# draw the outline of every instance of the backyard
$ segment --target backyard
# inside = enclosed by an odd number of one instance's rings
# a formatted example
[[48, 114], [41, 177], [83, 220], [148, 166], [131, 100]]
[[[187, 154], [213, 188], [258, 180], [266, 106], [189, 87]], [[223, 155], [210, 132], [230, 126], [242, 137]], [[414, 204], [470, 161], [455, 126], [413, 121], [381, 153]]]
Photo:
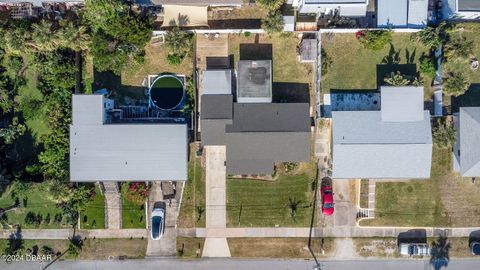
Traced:
[[101, 193], [99, 188], [97, 186], [95, 189], [95, 195], [93, 199], [87, 204], [86, 209], [83, 213], [80, 213], [80, 229], [105, 229], [105, 207], [104, 197]]
[[361, 225], [372, 226], [447, 226], [462, 227], [475, 226], [480, 223], [480, 210], [477, 205], [480, 205], [480, 184], [478, 181], [474, 183], [469, 179], [462, 179], [455, 173], [451, 171], [451, 151], [448, 149], [438, 149], [434, 146], [432, 161], [432, 170], [430, 179], [422, 180], [413, 180], [409, 182], [391, 182], [377, 183], [376, 190], [376, 200], [375, 219], [365, 220], [361, 221]]
[[140, 201], [134, 201], [130, 200], [127, 194], [129, 187], [128, 183], [123, 183], [121, 187], [122, 214], [122, 228], [146, 228], [145, 217], [146, 212], [145, 211], [145, 203]]
[[288, 173], [277, 170], [276, 180], [263, 180], [237, 179], [227, 178], [227, 227], [272, 227], [276, 226], [285, 227], [309, 227], [311, 222], [316, 168], [314, 161], [309, 163], [300, 163], [297, 168]]
[[[384, 77], [392, 72], [400, 71], [405, 74], [414, 76], [418, 72], [419, 60], [423, 55], [428, 55], [428, 49], [418, 42], [411, 39], [411, 33], [392, 33], [392, 42], [380, 50], [371, 50], [364, 48], [356, 38], [354, 33], [344, 34], [338, 34], [326, 33], [322, 35], [322, 48], [331, 60], [331, 64], [325, 75], [322, 75], [321, 86], [321, 90], [323, 94], [338, 90], [376, 90], [383, 81]], [[426, 101], [430, 99], [432, 94], [430, 86], [432, 78], [428, 78], [425, 82]]]
[[[13, 210], [8, 211], [5, 213], [6, 217], [6, 223], [11, 225], [18, 224], [22, 225], [22, 229], [36, 229], [40, 228], [45, 229], [52, 229], [69, 227], [64, 218], [62, 210], [57, 206], [57, 202], [52, 199], [51, 198], [45, 186], [41, 184], [31, 184], [25, 192], [26, 196], [24, 201], [23, 197], [19, 198], [19, 207]], [[10, 186], [0, 197], [0, 208], [7, 208], [12, 206], [16, 203], [13, 197], [12, 199], [12, 191]], [[30, 218], [28, 222], [26, 220], [27, 215], [35, 218]]]
[[178, 227], [182, 228], [205, 227], [205, 173], [201, 166], [201, 159], [194, 156], [197, 148], [194, 143], [190, 145], [190, 150], [191, 148], [188, 169], [188, 181], [186, 181], [183, 193], [183, 197], [178, 219]]

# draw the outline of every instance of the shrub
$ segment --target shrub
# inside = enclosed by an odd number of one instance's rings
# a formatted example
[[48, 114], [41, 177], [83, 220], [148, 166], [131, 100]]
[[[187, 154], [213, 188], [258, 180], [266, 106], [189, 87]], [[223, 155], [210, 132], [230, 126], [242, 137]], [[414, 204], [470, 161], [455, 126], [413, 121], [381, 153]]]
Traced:
[[284, 162], [283, 164], [285, 171], [286, 172], [290, 172], [294, 170], [298, 167], [298, 164], [294, 162]]
[[192, 39], [192, 35], [184, 31], [181, 31], [178, 27], [174, 27], [171, 31], [168, 31], [165, 35], [165, 43], [169, 52], [168, 51], [167, 60], [170, 65], [177, 65], [181, 63], [185, 57], [192, 55], [193, 46]]
[[380, 50], [384, 48], [386, 44], [390, 43], [392, 40], [392, 35], [390, 30], [362, 30], [355, 33], [356, 37], [359, 42], [365, 47], [363, 48], [374, 50]]
[[452, 146], [455, 140], [455, 130], [452, 126], [452, 125], [446, 122], [439, 119], [438, 118], [432, 131], [433, 141], [436, 147], [441, 148], [447, 148]]
[[42, 245], [41, 252], [42, 253], [45, 255], [53, 255], [55, 253], [53, 249], [54, 248], [52, 248], [48, 246], [44, 245], [43, 247]]
[[274, 33], [278, 33], [282, 31], [284, 26], [284, 22], [283, 17], [280, 12], [276, 11], [274, 12], [269, 12], [266, 17], [262, 19], [261, 24], [262, 29], [263, 29], [270, 35]]
[[245, 38], [246, 37], [250, 37], [251, 36], [251, 32], [247, 31], [245, 32], [244, 33]]
[[145, 183], [141, 182], [134, 182], [128, 184], [128, 188], [126, 192], [126, 198], [130, 201], [135, 203], [142, 204], [145, 200], [146, 196], [147, 198], [149, 194], [149, 188]]
[[277, 11], [283, 5], [284, 1], [285, 0], [256, 0], [255, 2], [261, 7], [268, 11]]
[[445, 44], [444, 53], [445, 57], [448, 61], [452, 59], [463, 58], [467, 58], [473, 55], [474, 47], [474, 41], [463, 36], [455, 36]]
[[422, 59], [421, 57], [419, 69], [421, 73], [425, 76], [434, 77], [436, 72], [436, 67], [435, 60], [431, 57], [423, 57]]
[[448, 75], [444, 78], [443, 85], [443, 92], [447, 95], [454, 96], [458, 96], [464, 93], [468, 89], [470, 85], [470, 81], [469, 80], [464, 74], [460, 73], [455, 73], [451, 72], [447, 74]]
[[167, 62], [172, 66], [177, 66], [183, 61], [183, 57], [180, 55], [172, 53], [171, 53], [167, 55]]
[[331, 58], [322, 47], [321, 52], [321, 75], [323, 76], [327, 74], [329, 69], [331, 66], [332, 62], [333, 62]]

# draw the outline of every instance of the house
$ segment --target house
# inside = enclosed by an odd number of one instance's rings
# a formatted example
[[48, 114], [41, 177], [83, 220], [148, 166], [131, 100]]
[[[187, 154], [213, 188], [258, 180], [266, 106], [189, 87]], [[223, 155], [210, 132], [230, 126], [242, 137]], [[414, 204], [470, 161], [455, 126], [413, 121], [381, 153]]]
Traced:
[[191, 6], [202, 6], [223, 7], [239, 7], [243, 4], [243, 0], [206, 0], [208, 1], [200, 0], [134, 0], [135, 4], [143, 6], [147, 5], [152, 6], [174, 5]]
[[304, 14], [310, 14], [314, 13], [318, 16], [322, 14], [333, 14], [337, 12], [342, 16], [349, 17], [361, 17], [366, 16], [367, 12], [367, 7], [370, 1], [374, 0], [290, 0], [293, 7], [297, 9], [299, 13]]
[[462, 177], [475, 177], [480, 176], [480, 107], [461, 107], [458, 114], [454, 114], [454, 126], [456, 130], [456, 142], [453, 148], [453, 170], [459, 172]]
[[432, 150], [432, 137], [429, 111], [423, 110], [423, 87], [407, 86], [400, 87], [381, 86], [381, 109], [374, 111], [332, 111], [333, 169], [333, 178], [340, 179], [372, 178], [377, 179], [394, 179], [429, 178], [430, 174]]
[[[201, 112], [201, 124], [202, 130], [201, 137], [202, 145], [206, 146], [215, 145], [226, 145], [226, 170], [228, 174], [240, 175], [273, 174], [275, 162], [298, 162], [310, 160], [310, 120], [308, 103], [272, 103], [272, 76], [271, 61], [244, 61], [238, 62], [236, 91], [232, 90], [231, 70], [205, 70], [202, 77], [210, 79], [202, 81]], [[211, 80], [218, 83], [210, 84]]]
[[183, 123], [168, 122], [166, 123], [146, 121], [132, 121], [124, 122], [113, 119], [112, 115], [115, 111], [113, 107], [113, 101], [99, 94], [91, 95], [72, 95], [72, 124], [70, 128], [70, 181], [75, 182], [89, 182], [152, 181], [187, 181], [187, 125]]
[[377, 0], [377, 26], [380, 28], [422, 28], [427, 25], [428, 17], [428, 0]]
[[480, 1], [476, 0], [441, 0], [441, 14], [443, 19], [452, 20], [476, 20], [480, 19]]

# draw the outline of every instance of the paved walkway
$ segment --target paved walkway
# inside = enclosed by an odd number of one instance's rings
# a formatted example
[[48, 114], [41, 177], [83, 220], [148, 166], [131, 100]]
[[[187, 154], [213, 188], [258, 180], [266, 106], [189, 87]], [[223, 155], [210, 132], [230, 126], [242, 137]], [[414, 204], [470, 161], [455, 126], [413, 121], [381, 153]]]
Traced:
[[231, 255], [226, 238], [222, 236], [218, 236], [214, 233], [210, 234], [210, 229], [215, 230], [224, 230], [226, 227], [226, 169], [225, 165], [226, 159], [226, 146], [205, 146], [206, 156], [206, 227], [207, 229], [204, 237], [206, 237], [202, 257], [230, 257]]
[[105, 197], [105, 227], [108, 229], [122, 229], [122, 210], [121, 197], [118, 186], [118, 182], [102, 182], [105, 189], [104, 195]]

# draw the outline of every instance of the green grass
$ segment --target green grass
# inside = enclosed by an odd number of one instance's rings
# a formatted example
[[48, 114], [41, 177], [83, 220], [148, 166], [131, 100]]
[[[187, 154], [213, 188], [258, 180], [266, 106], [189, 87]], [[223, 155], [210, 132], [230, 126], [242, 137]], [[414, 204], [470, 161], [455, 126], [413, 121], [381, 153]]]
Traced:
[[[145, 257], [148, 239], [84, 239], [82, 248], [79, 252], [79, 256], [76, 258], [72, 257], [68, 252], [61, 259], [74, 259], [87, 260], [102, 259], [104, 260], [123, 256], [130, 259], [139, 259]], [[69, 240], [45, 240], [43, 239], [35, 240], [23, 239], [23, 248], [20, 252], [20, 255], [25, 255], [27, 249], [32, 249], [36, 245], [39, 249], [38, 255], [44, 254], [41, 251], [43, 246], [47, 246], [53, 249], [55, 254], [56, 252], [63, 253], [68, 249], [69, 244]], [[8, 245], [8, 239], [0, 239], [0, 254], [3, 254]]]
[[128, 200], [125, 195], [126, 191], [127, 193], [128, 185], [123, 184], [121, 188], [122, 212], [122, 224], [123, 228], [146, 228], [145, 218], [146, 220], [145, 214], [145, 210], [144, 203], [139, 204]]
[[80, 220], [81, 224], [80, 225], [82, 229], [105, 229], [105, 207], [104, 197], [101, 193], [99, 188], [97, 187], [95, 190], [96, 193], [94, 199], [88, 203], [87, 207], [85, 212], [80, 214]]
[[[366, 49], [356, 40], [354, 33], [349, 34], [322, 34], [322, 47], [333, 62], [326, 75], [322, 76], [321, 87], [322, 93], [328, 93], [333, 90], [375, 90], [383, 80], [384, 76], [390, 72], [399, 70], [404, 73], [414, 75], [418, 69], [419, 63], [419, 59], [423, 54], [428, 55], [428, 50], [421, 43], [410, 40], [410, 33], [392, 33], [392, 41], [391, 45], [387, 45], [381, 50], [375, 51]], [[400, 59], [399, 65], [382, 63], [384, 58], [395, 54], [397, 52]], [[430, 93], [430, 80], [425, 82], [425, 89], [426, 93]], [[431, 97], [427, 96], [424, 98], [428, 99]]]
[[203, 238], [195, 238], [181, 237], [177, 237], [176, 241], [177, 251], [177, 257], [184, 259], [201, 258], [205, 239]]
[[[277, 225], [283, 227], [306, 227], [310, 225], [311, 215], [314, 192], [312, 190], [312, 184], [315, 178], [315, 167], [314, 163], [303, 163], [296, 173], [291, 175], [282, 173], [278, 173], [277, 179], [272, 181], [237, 179], [227, 179], [227, 226], [232, 227], [272, 227]], [[295, 218], [291, 218], [291, 211], [289, 205], [290, 198], [300, 202], [298, 206]]]
[[[32, 184], [27, 193], [27, 204], [26, 208], [20, 198], [20, 207], [15, 210], [9, 211], [6, 214], [8, 218], [8, 223], [12, 225], [15, 224], [21, 224], [23, 229], [31, 229], [36, 228], [49, 229], [69, 227], [64, 220], [59, 224], [57, 224], [53, 221], [56, 214], [62, 213], [62, 209], [58, 208], [56, 202], [50, 199], [48, 192], [41, 184]], [[44, 219], [49, 213], [51, 220], [49, 224], [43, 222], [39, 225], [31, 225], [24, 222], [26, 214], [30, 211], [36, 214], [41, 214]], [[11, 190], [7, 189], [0, 198], [0, 208], [5, 208], [14, 204], [14, 201], [11, 195]]]
[[[311, 259], [312, 257], [308, 249], [308, 238], [229, 238], [228, 241], [229, 246], [232, 257], [243, 258], [306, 258]], [[326, 257], [331, 256], [334, 251], [334, 238], [323, 238], [323, 244], [319, 238], [314, 238], [312, 241], [312, 248], [317, 257]], [[323, 246], [324, 254], [321, 253], [321, 247]]]
[[[182, 228], [205, 227], [205, 173], [200, 163], [201, 162], [200, 158], [196, 158], [195, 155], [196, 147], [192, 143], [188, 168], [188, 181], [186, 181], [183, 193], [181, 207], [178, 219], [178, 227]], [[201, 207], [203, 210], [200, 220], [198, 214], [197, 207]]]

